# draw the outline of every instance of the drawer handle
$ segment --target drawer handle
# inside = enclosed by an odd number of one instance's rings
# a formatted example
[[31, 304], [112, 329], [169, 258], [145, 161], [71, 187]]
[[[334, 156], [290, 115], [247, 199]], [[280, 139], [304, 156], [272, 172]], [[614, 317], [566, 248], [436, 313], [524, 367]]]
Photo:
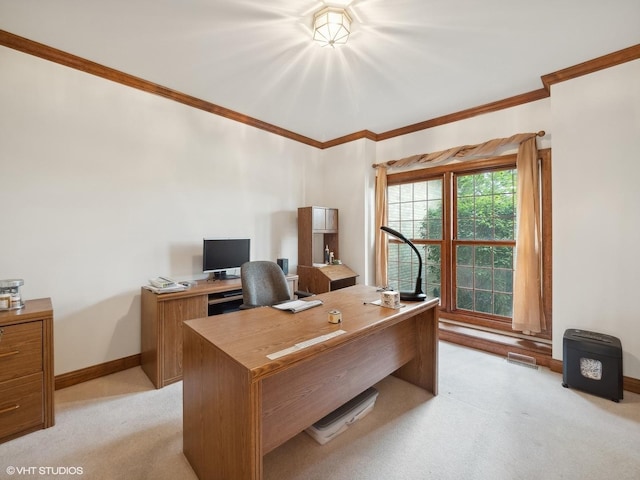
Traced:
[[0, 359], [3, 358], [19, 354], [20, 352], [19, 350], [15, 350], [15, 351], [6, 352], [4, 353], [0, 353]]
[[12, 405], [12, 406], [1, 409], [0, 410], [0, 414], [2, 414], [16, 410], [21, 407], [19, 406], [21, 405], [17, 404]]

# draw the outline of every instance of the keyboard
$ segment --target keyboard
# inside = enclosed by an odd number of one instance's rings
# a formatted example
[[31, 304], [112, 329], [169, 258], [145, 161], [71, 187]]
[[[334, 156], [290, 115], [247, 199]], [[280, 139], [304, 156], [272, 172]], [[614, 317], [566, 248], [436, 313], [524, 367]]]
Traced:
[[241, 290], [236, 290], [224, 292], [222, 295], [224, 297], [230, 297], [240, 295], [242, 295], [242, 290], [240, 289]]

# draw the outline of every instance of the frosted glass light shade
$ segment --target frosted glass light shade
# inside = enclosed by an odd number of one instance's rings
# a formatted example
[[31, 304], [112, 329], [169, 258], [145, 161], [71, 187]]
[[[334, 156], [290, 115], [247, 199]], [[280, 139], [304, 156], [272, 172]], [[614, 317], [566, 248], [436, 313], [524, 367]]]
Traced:
[[332, 47], [346, 43], [350, 33], [351, 19], [344, 9], [332, 7], [327, 7], [314, 14], [313, 36], [313, 40], [318, 42], [323, 46], [330, 46]]

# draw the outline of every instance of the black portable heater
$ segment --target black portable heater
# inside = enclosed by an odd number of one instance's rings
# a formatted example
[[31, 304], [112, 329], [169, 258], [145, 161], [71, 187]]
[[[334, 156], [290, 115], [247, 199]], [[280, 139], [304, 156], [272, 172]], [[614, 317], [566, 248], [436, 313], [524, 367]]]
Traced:
[[609, 335], [577, 329], [567, 329], [563, 338], [563, 387], [573, 387], [598, 396], [610, 399], [616, 402], [623, 398], [622, 351], [620, 339]]

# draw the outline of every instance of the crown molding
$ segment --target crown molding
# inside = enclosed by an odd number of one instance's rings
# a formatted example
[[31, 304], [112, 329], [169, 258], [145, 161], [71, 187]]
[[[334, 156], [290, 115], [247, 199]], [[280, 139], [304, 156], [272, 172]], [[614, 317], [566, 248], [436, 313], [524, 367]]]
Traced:
[[541, 77], [543, 88], [464, 110], [381, 133], [364, 130], [323, 142], [296, 133], [198, 98], [191, 96], [97, 63], [5, 31], [0, 29], [0, 45], [109, 80], [156, 95], [275, 134], [319, 149], [325, 149], [361, 139], [367, 139], [376, 142], [493, 112], [539, 100], [550, 96], [551, 85], [608, 68], [640, 58], [640, 44], [636, 45], [545, 75]]
[[0, 30], [0, 45], [10, 48], [81, 71], [133, 88], [160, 96], [179, 103], [217, 115], [318, 148], [322, 148], [322, 142], [315, 140], [257, 119], [166, 87], [74, 55], [2, 30]]
[[573, 66], [542, 76], [541, 78], [544, 88], [549, 92], [552, 85], [605, 69], [640, 58], [640, 44], [632, 46]]

